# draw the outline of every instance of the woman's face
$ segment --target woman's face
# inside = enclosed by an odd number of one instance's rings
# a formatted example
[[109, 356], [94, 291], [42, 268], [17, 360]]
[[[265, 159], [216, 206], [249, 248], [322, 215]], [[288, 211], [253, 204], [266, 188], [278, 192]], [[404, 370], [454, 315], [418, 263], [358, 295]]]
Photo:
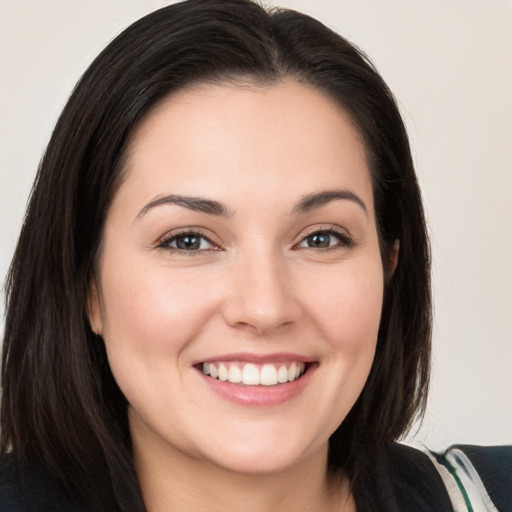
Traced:
[[108, 212], [96, 279], [90, 294], [91, 321], [104, 339], [111, 369], [129, 404], [129, 420], [136, 454], [213, 464], [237, 472], [270, 472], [316, 461], [325, 462], [328, 438], [344, 419], [363, 388], [374, 357], [383, 296], [383, 272], [376, 229], [371, 180], [362, 143], [348, 116], [323, 94], [290, 80], [269, 87], [208, 85], [175, 93], [152, 112], [136, 130], [129, 148], [125, 177]]

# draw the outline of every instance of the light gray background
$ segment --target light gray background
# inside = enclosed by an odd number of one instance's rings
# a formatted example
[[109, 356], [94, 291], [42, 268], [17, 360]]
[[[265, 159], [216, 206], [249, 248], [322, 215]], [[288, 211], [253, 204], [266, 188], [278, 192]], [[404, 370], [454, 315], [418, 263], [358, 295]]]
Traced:
[[[487, 444], [512, 442], [512, 203], [512, 0], [432, 0], [428, 2], [405, 0], [277, 0], [266, 3], [294, 8], [315, 16], [360, 46], [371, 57], [397, 97], [411, 136], [413, 151], [424, 195], [433, 244], [435, 316], [434, 341], [434, 367], [431, 396], [425, 421], [412, 442], [439, 449], [456, 442]], [[0, 277], [5, 276], [19, 230], [35, 170], [60, 110], [81, 73], [109, 40], [136, 18], [170, 2], [147, 0], [0, 0]]]

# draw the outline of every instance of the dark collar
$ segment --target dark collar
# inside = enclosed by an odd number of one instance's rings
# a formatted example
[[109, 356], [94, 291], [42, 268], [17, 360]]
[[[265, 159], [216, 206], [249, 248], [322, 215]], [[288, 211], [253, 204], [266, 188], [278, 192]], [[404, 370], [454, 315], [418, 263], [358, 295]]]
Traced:
[[372, 459], [372, 466], [367, 468], [363, 477], [354, 491], [356, 500], [358, 504], [358, 512], [453, 512], [451, 502], [441, 478], [427, 455], [416, 449], [396, 443], [391, 443], [387, 446], [380, 448]]

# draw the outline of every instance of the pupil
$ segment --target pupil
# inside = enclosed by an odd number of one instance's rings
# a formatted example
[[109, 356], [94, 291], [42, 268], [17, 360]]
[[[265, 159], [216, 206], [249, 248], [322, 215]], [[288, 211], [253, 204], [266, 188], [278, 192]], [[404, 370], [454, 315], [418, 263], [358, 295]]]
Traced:
[[194, 250], [199, 249], [200, 245], [200, 238], [196, 236], [188, 236], [177, 237], [176, 244], [179, 249], [188, 250]]
[[325, 233], [317, 233], [308, 237], [308, 243], [309, 247], [316, 247], [314, 248], [323, 247], [329, 247], [330, 243], [330, 235]]

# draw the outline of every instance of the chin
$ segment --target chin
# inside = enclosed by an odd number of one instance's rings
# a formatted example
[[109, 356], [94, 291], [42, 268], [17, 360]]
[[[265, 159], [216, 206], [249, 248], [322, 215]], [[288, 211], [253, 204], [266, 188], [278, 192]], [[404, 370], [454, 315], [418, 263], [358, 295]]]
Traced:
[[210, 445], [208, 453], [203, 454], [216, 465], [230, 472], [244, 474], [272, 474], [284, 472], [299, 466], [307, 461], [317, 453], [321, 457], [326, 456], [328, 442], [315, 448], [306, 440], [295, 439], [291, 436], [266, 437], [256, 435], [250, 439], [244, 438], [236, 440], [232, 439], [229, 446], [225, 446], [225, 441], [216, 445]]
[[281, 453], [277, 453], [242, 454], [238, 452], [234, 453], [224, 453], [222, 460], [217, 460], [216, 465], [230, 472], [239, 474], [266, 475], [281, 473], [291, 469], [300, 464], [301, 458], [296, 455]]

